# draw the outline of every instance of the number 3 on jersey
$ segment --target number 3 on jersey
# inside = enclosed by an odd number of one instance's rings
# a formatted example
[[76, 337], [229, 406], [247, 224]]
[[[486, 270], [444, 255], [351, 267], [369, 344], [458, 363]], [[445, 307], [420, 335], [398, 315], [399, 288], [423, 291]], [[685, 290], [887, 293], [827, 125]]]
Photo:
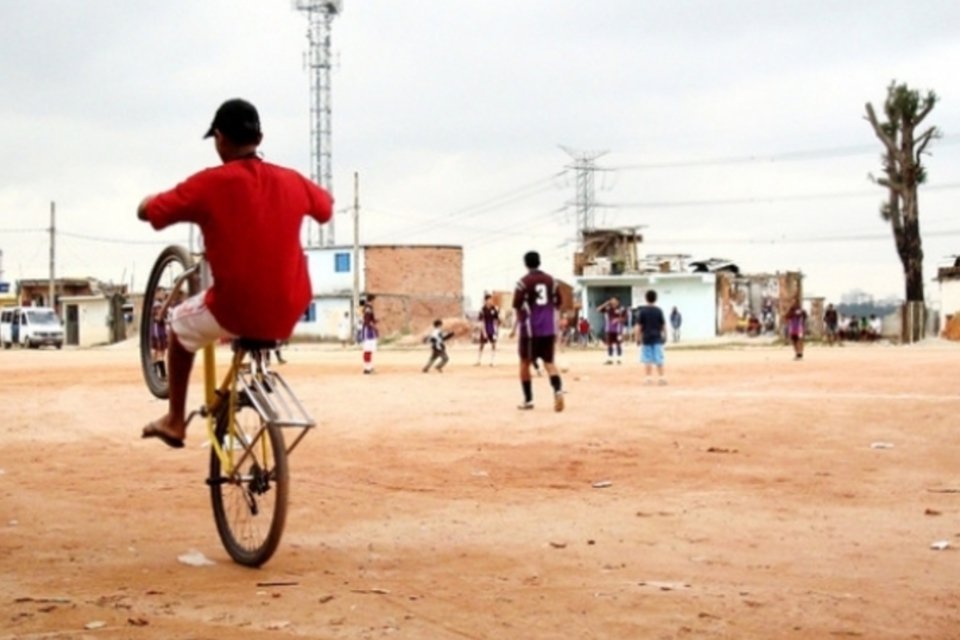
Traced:
[[543, 306], [549, 303], [548, 295], [548, 287], [543, 283], [537, 283], [535, 286], [535, 296], [536, 294], [535, 303], [538, 306]]

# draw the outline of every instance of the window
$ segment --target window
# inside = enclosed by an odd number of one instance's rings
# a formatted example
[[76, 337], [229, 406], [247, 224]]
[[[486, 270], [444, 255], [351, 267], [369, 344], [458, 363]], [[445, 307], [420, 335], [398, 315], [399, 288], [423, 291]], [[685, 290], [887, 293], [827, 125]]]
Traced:
[[306, 322], [311, 323], [316, 321], [316, 310], [315, 303], [311, 302], [306, 309], [303, 315], [300, 320], [302, 322]]
[[334, 265], [336, 273], [346, 273], [350, 272], [350, 254], [345, 252], [334, 253], [335, 264]]

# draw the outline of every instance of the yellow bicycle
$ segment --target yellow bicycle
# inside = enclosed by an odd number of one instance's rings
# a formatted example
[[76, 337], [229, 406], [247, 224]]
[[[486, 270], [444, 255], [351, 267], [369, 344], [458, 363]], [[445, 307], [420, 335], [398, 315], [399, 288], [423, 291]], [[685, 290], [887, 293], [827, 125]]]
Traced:
[[[256, 567], [265, 563], [277, 549], [285, 526], [289, 486], [288, 457], [315, 424], [282, 376], [270, 368], [267, 353], [278, 346], [276, 342], [239, 338], [232, 341], [232, 357], [228, 369], [217, 385], [214, 346], [207, 346], [203, 352], [205, 391], [204, 405], [188, 414], [187, 423], [197, 416], [205, 418], [211, 447], [208, 483], [218, 533], [229, 555], [239, 564]], [[151, 272], [144, 297], [140, 329], [141, 364], [148, 388], [157, 398], [166, 398], [169, 394], [165, 371], [157, 365], [158, 352], [165, 348], [169, 313], [173, 306], [200, 290], [205, 266], [202, 256], [197, 261], [181, 246], [169, 246], [161, 252]], [[297, 432], [290, 444], [286, 444], [284, 434], [288, 429]]]

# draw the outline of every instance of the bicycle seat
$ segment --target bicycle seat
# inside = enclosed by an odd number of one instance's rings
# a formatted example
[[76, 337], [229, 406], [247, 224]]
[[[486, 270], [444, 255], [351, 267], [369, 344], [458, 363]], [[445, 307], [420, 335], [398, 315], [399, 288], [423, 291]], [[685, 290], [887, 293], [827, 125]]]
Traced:
[[281, 341], [277, 340], [268, 340], [245, 338], [240, 337], [233, 340], [232, 344], [235, 351], [239, 349], [246, 351], [266, 351], [276, 349], [281, 345]]

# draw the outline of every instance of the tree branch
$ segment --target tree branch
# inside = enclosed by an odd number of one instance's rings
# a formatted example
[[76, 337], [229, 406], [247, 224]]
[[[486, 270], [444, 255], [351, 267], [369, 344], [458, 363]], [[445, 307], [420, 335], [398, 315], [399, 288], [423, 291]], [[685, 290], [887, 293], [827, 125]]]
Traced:
[[923, 121], [923, 120], [935, 106], [936, 100], [935, 96], [928, 96], [926, 100], [923, 108], [917, 115], [914, 120], [914, 125], [918, 124]]
[[882, 128], [877, 120], [872, 104], [866, 103], [867, 119], [869, 121], [877, 136], [891, 154], [896, 154], [897, 150], [894, 141], [882, 131]]
[[889, 178], [874, 178], [871, 176], [875, 183], [881, 186], [891, 190], [899, 194], [903, 193], [905, 191], [905, 187], [902, 183], [894, 181]]
[[931, 127], [920, 135], [916, 140], [918, 146], [915, 154], [918, 164], [921, 156], [926, 146], [934, 139], [939, 137], [936, 127]]

